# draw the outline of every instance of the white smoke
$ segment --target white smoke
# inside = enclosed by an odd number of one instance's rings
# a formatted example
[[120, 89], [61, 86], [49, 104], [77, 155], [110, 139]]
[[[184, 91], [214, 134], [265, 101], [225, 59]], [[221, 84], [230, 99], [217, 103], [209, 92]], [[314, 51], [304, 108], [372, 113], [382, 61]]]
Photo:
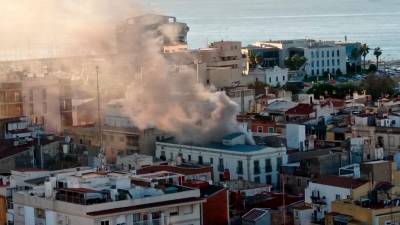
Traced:
[[[197, 82], [195, 71], [178, 72], [170, 70], [167, 62], [160, 50], [162, 41], [159, 35], [171, 33], [171, 40], [176, 30], [165, 28], [161, 31], [147, 30], [144, 26], [138, 25], [132, 29], [125, 39], [119, 39], [118, 46], [122, 46], [126, 50], [124, 54], [105, 57], [104, 64], [111, 68], [109, 74], [105, 79], [107, 83], [103, 86], [107, 87], [106, 93], [111, 96], [113, 92], [125, 92], [124, 107], [134, 124], [142, 129], [153, 127], [175, 135], [179, 142], [187, 142], [200, 143], [220, 140], [224, 135], [240, 130], [235, 117], [240, 112], [237, 104], [232, 101], [222, 92], [213, 92]], [[2, 43], [13, 40], [25, 52], [30, 52], [32, 47], [29, 43], [40, 43], [39, 48], [52, 49], [55, 44], [59, 47], [65, 45], [72, 55], [93, 54], [115, 54], [115, 29], [117, 22], [146, 13], [135, 1], [129, 0], [13, 0], [5, 0], [0, 3], [0, 7], [4, 8], [2, 27], [4, 36], [0, 39]], [[126, 90], [121, 90], [121, 83], [125, 84]]]

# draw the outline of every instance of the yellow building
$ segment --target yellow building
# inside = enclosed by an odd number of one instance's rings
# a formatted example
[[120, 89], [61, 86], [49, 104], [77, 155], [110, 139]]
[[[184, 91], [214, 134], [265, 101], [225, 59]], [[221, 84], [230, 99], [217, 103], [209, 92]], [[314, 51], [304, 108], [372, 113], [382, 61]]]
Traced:
[[400, 220], [400, 200], [396, 200], [391, 203], [382, 204], [378, 204], [373, 206], [369, 205], [363, 205], [362, 201], [355, 202], [348, 200], [344, 200], [340, 201], [336, 201], [332, 203], [332, 212], [325, 215], [325, 224], [328, 225], [378, 225], [399, 224]]

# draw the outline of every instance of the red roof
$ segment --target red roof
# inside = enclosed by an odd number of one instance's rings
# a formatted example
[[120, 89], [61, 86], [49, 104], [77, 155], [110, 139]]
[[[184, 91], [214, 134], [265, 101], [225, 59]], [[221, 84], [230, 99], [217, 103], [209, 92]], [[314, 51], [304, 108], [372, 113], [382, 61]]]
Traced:
[[186, 175], [192, 175], [208, 173], [212, 173], [212, 167], [210, 166], [202, 166], [198, 165], [197, 167], [190, 167], [166, 165], [155, 165], [151, 166], [147, 166], [142, 168], [137, 171], [138, 174], [142, 174], [153, 173], [157, 172], [164, 171]]
[[284, 196], [284, 200], [286, 201], [283, 201], [283, 193], [272, 193], [271, 197], [267, 200], [260, 202], [254, 204], [253, 207], [261, 208], [265, 208], [276, 209], [283, 207], [281, 206], [286, 206], [286, 207], [294, 203], [301, 201], [303, 201], [304, 198], [303, 198], [299, 196], [287, 195], [286, 193]]
[[307, 115], [313, 113], [314, 111], [313, 105], [302, 103], [301, 103], [296, 106], [286, 111], [286, 114], [293, 115]]
[[332, 105], [335, 108], [341, 108], [345, 106], [345, 101], [341, 99], [327, 98], [329, 99], [327, 99], [320, 101], [321, 105], [321, 107], [327, 106], [328, 104], [328, 106]]
[[344, 188], [349, 188], [347, 189], [353, 188], [357, 188], [369, 182], [368, 180], [359, 179], [355, 179], [351, 177], [331, 176], [326, 176], [320, 178], [313, 183], [315, 183]]

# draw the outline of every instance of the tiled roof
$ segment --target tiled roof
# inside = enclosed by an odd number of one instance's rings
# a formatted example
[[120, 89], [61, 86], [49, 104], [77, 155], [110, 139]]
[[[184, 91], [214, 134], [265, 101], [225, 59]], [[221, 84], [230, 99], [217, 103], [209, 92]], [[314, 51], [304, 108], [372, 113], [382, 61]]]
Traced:
[[286, 112], [286, 114], [295, 115], [303, 115], [310, 114], [314, 112], [313, 106], [309, 104], [308, 104], [301, 103], [296, 106], [290, 109]]
[[267, 210], [255, 208], [251, 210], [242, 217], [243, 220], [250, 221], [257, 221], [259, 218], [267, 213]]
[[357, 188], [369, 182], [367, 180], [359, 179], [355, 179], [350, 177], [332, 176], [326, 176], [320, 178], [313, 183], [316, 183], [326, 185], [339, 187], [344, 188], [349, 188], [347, 189], [353, 188]]

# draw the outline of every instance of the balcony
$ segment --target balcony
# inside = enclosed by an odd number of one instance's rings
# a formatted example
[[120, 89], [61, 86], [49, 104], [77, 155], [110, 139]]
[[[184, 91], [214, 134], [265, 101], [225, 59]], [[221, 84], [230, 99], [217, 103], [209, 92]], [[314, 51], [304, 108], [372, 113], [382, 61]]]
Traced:
[[133, 220], [133, 225], [168, 225], [170, 224], [169, 217], [165, 217], [163, 218], [159, 218], [150, 220], [134, 221]]
[[316, 196], [311, 196], [311, 200], [313, 204], [321, 205], [325, 205], [327, 204], [326, 202], [326, 198], [325, 196], [321, 198], [322, 197]]

